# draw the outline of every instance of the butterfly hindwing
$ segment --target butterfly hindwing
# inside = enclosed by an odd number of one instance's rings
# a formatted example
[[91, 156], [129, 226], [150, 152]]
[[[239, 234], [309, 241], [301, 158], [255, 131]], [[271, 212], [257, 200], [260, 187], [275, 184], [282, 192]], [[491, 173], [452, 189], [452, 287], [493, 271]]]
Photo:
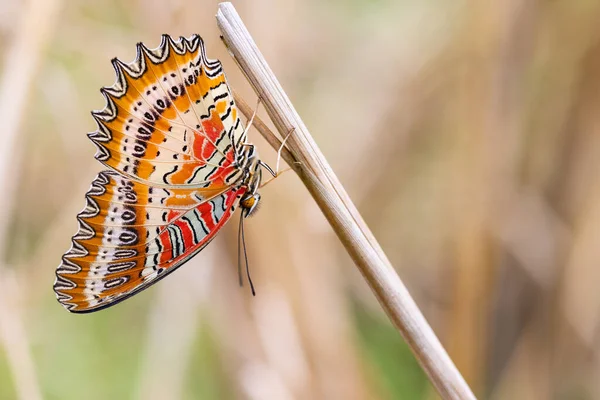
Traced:
[[81, 227], [74, 237], [71, 250], [66, 253], [57, 271], [57, 279], [54, 288], [61, 303], [72, 312], [89, 312], [112, 305], [144, 289], [174, 270], [203, 248], [230, 218], [244, 189], [219, 186], [200, 189], [168, 189], [153, 187], [131, 180], [111, 171], [104, 171], [97, 176], [86, 196], [86, 208], [77, 216]]

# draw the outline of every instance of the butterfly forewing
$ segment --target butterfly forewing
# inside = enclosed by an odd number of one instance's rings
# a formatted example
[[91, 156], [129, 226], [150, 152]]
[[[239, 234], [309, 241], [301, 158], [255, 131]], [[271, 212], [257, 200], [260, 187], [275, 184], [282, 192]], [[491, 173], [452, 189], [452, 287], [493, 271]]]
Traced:
[[235, 163], [240, 139], [244, 131], [219, 61], [206, 59], [203, 42], [199, 36], [175, 41], [165, 34], [160, 46], [153, 51], [138, 43], [136, 60], [128, 65], [113, 59], [117, 79], [113, 87], [101, 89], [107, 103], [104, 110], [92, 112], [99, 129], [88, 135], [97, 147], [96, 158], [112, 169], [98, 174], [86, 196], [86, 208], [78, 215], [79, 229], [59, 268], [54, 288], [60, 302], [73, 313], [94, 311], [116, 303], [147, 287], [178, 267], [203, 248], [229, 219], [246, 189], [237, 183], [243, 173]]
[[89, 135], [98, 148], [96, 158], [111, 168], [150, 184], [175, 185], [205, 185], [236, 172], [232, 164], [235, 158], [234, 137], [243, 131], [219, 61], [207, 60], [204, 54], [203, 43], [198, 35], [189, 40], [181, 38], [177, 43], [165, 35], [158, 49], [150, 50], [138, 43], [138, 55], [133, 63], [125, 64], [116, 59], [112, 61], [118, 78], [112, 87], [101, 89], [108, 103], [104, 110], [92, 113], [98, 124], [98, 130]]

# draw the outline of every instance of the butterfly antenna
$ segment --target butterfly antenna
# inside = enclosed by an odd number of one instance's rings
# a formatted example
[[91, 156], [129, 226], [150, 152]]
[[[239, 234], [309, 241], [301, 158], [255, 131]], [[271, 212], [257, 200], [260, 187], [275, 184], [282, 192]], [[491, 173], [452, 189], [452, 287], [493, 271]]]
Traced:
[[243, 218], [243, 213], [244, 212], [240, 213], [240, 221], [238, 231], [238, 271], [239, 287], [243, 287], [242, 271], [241, 266], [241, 251], [242, 243], [241, 245], [242, 237], [243, 222], [244, 216]]
[[[256, 295], [253, 283], [250, 274], [249, 270], [249, 266], [246, 247], [244, 229], [244, 224], [245, 223], [241, 222], [241, 235], [245, 261], [247, 277], [251, 288], [252, 295], [254, 296]], [[243, 222], [243, 218], [242, 216], [242, 220]]]

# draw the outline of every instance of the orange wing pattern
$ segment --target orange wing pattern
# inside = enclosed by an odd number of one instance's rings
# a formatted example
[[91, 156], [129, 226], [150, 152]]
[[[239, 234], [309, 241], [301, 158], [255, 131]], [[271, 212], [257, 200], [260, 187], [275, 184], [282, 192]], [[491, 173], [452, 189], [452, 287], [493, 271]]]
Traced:
[[86, 208], [78, 215], [79, 229], [73, 240], [71, 249], [63, 256], [63, 260], [57, 271], [57, 279], [54, 287], [60, 302], [72, 312], [89, 312], [112, 305], [148, 287], [181, 265], [205, 246], [232, 215], [240, 196], [246, 189], [223, 187], [191, 189], [170, 189], [153, 187], [129, 179], [115, 172], [105, 171], [99, 174], [86, 196]]
[[229, 219], [247, 188], [249, 160], [256, 156], [252, 145], [245, 143], [244, 131], [219, 61], [206, 59], [202, 38], [197, 35], [175, 41], [165, 34], [160, 46], [153, 51], [138, 43], [136, 60], [129, 64], [113, 59], [117, 79], [114, 86], [100, 89], [106, 100], [106, 108], [92, 113], [99, 128], [88, 135], [97, 147], [96, 158], [111, 169], [98, 174], [86, 196], [86, 208], [78, 215], [79, 229], [58, 268], [54, 288], [60, 303], [72, 312], [91, 312], [110, 306], [146, 288], [180, 266], [205, 246]]
[[[163, 35], [162, 44], [156, 49], [150, 50], [141, 43], [137, 44], [137, 56], [134, 62], [125, 64], [116, 58], [112, 62], [118, 78], [112, 87], [100, 89], [108, 104], [103, 110], [92, 113], [98, 125], [98, 130], [88, 135], [98, 148], [96, 158], [107, 166], [149, 184], [170, 185], [209, 184], [219, 178], [226, 178], [235, 171], [234, 162], [234, 146], [244, 132], [219, 61], [208, 60], [205, 55], [203, 42], [197, 34], [188, 40], [183, 38], [176, 42], [167, 35]], [[230, 177], [229, 181], [235, 180], [236, 176]]]

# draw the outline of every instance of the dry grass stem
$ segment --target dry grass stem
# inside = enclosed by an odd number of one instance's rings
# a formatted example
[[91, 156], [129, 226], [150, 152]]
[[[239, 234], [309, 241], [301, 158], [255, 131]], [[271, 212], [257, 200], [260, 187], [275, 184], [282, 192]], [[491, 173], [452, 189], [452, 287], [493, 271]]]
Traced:
[[281, 136], [285, 137], [293, 131], [286, 144], [297, 163], [292, 165], [315, 200], [364, 277], [387, 314], [408, 343], [417, 359], [442, 397], [446, 399], [474, 399], [472, 392], [456, 368], [425, 319], [335, 175], [267, 64], [231, 3], [220, 3], [217, 19], [225, 43], [261, 100]]

